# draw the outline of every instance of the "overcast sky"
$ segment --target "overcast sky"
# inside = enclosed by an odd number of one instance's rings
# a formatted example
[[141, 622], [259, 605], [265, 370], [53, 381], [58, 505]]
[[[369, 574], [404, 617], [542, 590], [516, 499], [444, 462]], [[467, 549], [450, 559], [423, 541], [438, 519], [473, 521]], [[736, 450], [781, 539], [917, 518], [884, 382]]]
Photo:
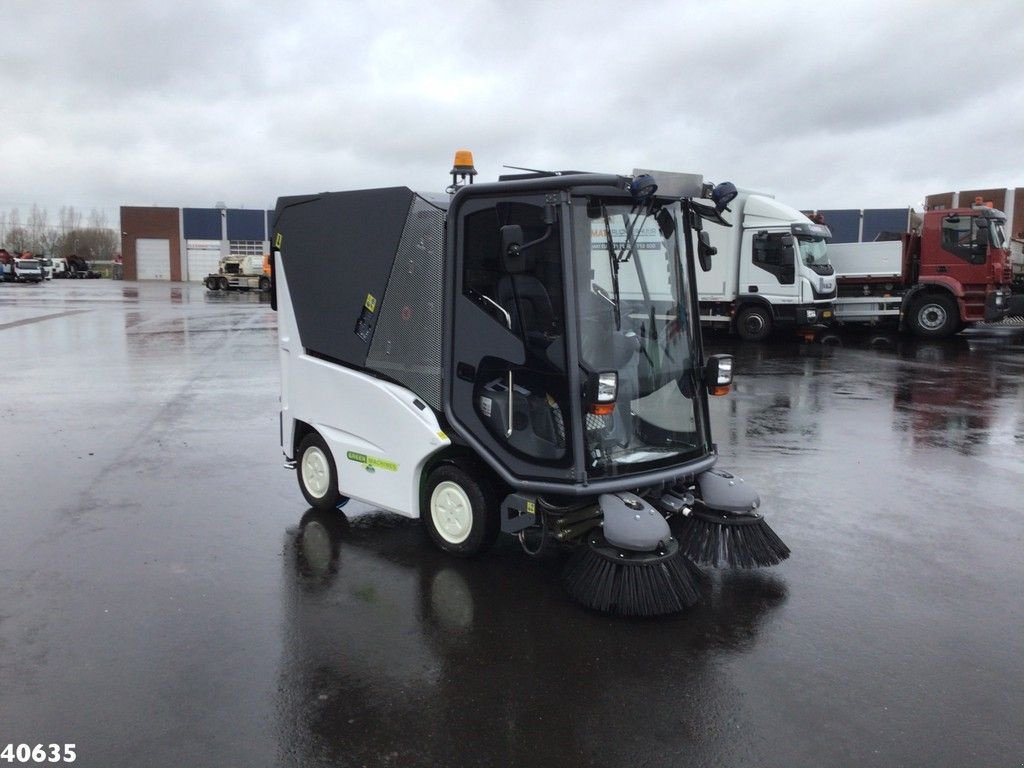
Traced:
[[51, 222], [62, 204], [117, 213], [119, 205], [272, 207], [278, 195], [400, 184], [424, 191], [442, 191], [457, 147], [473, 150], [480, 180], [494, 180], [505, 165], [627, 173], [636, 167], [686, 171], [766, 191], [801, 209], [917, 206], [927, 194], [964, 188], [1024, 186], [1024, 5], [1019, 0], [955, 2], [879, 0], [803, 3], [766, 0], [570, 2], [521, 0], [315, 1], [212, 0], [207, 2], [3, 0], [2, 9], [0, 212], [18, 206], [23, 219], [33, 202], [50, 210]]

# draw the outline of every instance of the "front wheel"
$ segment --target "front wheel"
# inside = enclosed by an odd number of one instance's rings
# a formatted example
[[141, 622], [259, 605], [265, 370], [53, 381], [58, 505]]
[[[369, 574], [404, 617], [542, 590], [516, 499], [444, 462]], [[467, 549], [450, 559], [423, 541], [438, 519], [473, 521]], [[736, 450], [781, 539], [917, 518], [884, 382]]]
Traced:
[[264, 276], [259, 279], [259, 290], [262, 292], [269, 292], [271, 287], [271, 283], [269, 278]]
[[431, 472], [424, 487], [421, 502], [421, 515], [428, 535], [435, 545], [448, 553], [465, 557], [476, 555], [491, 546], [498, 536], [500, 525], [498, 508], [489, 485], [485, 479], [451, 465], [441, 465]]
[[762, 341], [770, 335], [773, 323], [770, 311], [763, 306], [752, 306], [743, 309], [738, 315], [736, 323], [737, 332], [741, 339], [748, 341]]
[[322, 437], [316, 433], [310, 433], [301, 441], [298, 451], [296, 469], [300, 488], [308, 503], [316, 509], [326, 511], [336, 508], [340, 502], [348, 500], [339, 494], [337, 469], [331, 453]]
[[936, 339], [947, 337], [956, 333], [959, 329], [960, 320], [956, 301], [952, 296], [941, 294], [930, 294], [915, 300], [911, 308], [909, 323], [914, 334], [922, 338]]

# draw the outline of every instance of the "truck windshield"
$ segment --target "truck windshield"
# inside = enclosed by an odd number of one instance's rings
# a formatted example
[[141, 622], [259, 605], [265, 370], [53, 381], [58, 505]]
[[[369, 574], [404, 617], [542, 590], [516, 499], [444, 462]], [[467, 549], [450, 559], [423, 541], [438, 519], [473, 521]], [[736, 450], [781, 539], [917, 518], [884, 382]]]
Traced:
[[826, 266], [829, 262], [826, 241], [822, 238], [797, 237], [801, 261], [808, 266]]
[[587, 394], [584, 436], [587, 474], [593, 477], [611, 476], [648, 470], [698, 454], [704, 449], [702, 410], [698, 407], [694, 331], [690, 320], [689, 283], [680, 255], [677, 233], [682, 230], [680, 204], [668, 203], [660, 217], [676, 222], [675, 231], [664, 236], [652, 210], [639, 210], [623, 200], [590, 197], [573, 199], [574, 251], [581, 365], [592, 382], [598, 373], [616, 373], [615, 405], [609, 414], [594, 406], [593, 392]]
[[1005, 232], [1005, 221], [1000, 219], [989, 218], [988, 233], [992, 247], [999, 249], [1004, 249], [1008, 248], [1007, 238]]

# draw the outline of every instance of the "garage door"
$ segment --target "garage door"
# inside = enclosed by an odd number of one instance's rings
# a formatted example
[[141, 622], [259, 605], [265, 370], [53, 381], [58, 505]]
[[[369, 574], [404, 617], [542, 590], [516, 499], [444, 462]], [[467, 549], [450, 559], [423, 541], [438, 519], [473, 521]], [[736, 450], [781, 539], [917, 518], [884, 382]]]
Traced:
[[141, 239], [136, 239], [136, 256], [137, 278], [141, 280], [170, 280], [170, 241], [166, 239]]
[[186, 245], [187, 251], [187, 281], [200, 282], [204, 280], [207, 275], [217, 272], [221, 251], [221, 240], [188, 240]]

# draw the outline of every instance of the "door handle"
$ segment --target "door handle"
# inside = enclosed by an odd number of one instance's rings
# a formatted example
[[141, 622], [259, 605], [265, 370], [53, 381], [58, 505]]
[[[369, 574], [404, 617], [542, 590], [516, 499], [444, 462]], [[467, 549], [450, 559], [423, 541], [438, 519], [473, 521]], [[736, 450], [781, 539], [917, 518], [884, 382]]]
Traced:
[[508, 374], [508, 407], [507, 430], [505, 434], [506, 438], [510, 437], [513, 431], [513, 374], [510, 367]]

